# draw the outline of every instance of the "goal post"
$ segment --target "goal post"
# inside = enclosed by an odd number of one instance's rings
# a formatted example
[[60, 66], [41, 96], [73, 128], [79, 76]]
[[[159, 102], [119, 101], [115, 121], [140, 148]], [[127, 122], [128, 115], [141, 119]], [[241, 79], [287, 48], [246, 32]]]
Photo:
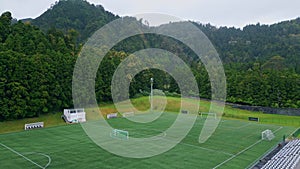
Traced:
[[111, 114], [107, 114], [107, 119], [116, 118], [118, 117], [118, 113], [109, 113]]
[[120, 114], [122, 114], [122, 117], [126, 118], [127, 117], [131, 117], [135, 115], [134, 112], [125, 112]]
[[127, 140], [129, 137], [129, 132], [124, 130], [117, 129], [113, 129], [111, 135], [114, 139], [115, 138], [123, 140]]
[[217, 119], [217, 114], [216, 113], [204, 112], [199, 112], [200, 117], [203, 118], [210, 118]]
[[270, 130], [268, 129], [266, 130], [265, 130], [261, 133], [262, 137], [261, 135], [262, 139], [262, 140], [266, 140], [270, 141], [274, 139], [275, 137], [274, 133]]

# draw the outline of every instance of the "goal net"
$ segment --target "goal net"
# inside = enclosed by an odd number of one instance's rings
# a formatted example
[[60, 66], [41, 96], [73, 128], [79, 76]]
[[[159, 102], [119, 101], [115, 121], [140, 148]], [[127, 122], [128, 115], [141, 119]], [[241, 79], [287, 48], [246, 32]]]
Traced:
[[129, 137], [129, 132], [124, 130], [114, 129], [113, 130], [111, 134], [112, 137], [115, 138], [122, 139], [123, 140], [127, 140]]
[[134, 112], [125, 112], [120, 114], [122, 114], [122, 117], [127, 118], [125, 117], [130, 117], [134, 116]]
[[208, 118], [217, 119], [217, 114], [215, 113], [203, 112], [199, 112], [201, 118]]
[[275, 138], [275, 137], [272, 131], [268, 129], [262, 132], [262, 140], [266, 140], [270, 141]]

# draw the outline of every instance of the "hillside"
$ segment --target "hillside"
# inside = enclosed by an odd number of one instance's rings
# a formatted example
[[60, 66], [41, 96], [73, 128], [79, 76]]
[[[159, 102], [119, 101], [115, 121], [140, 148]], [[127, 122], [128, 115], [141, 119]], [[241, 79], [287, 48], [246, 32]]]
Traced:
[[[24, 22], [15, 22], [10, 12], [3, 13], [0, 17], [0, 108], [0, 120], [17, 119], [27, 117], [34, 117], [52, 112], [60, 111], [64, 108], [72, 107], [72, 82], [73, 68], [81, 48], [81, 44], [96, 30], [105, 24], [119, 17], [104, 10], [100, 5], [96, 6], [82, 0], [61, 0], [39, 17], [33, 20], [29, 19]], [[230, 102], [258, 106], [300, 108], [300, 70], [299, 66], [300, 50], [300, 18], [294, 20], [281, 22], [270, 26], [257, 24], [247, 26], [241, 29], [222, 27], [218, 28], [210, 25], [203, 25], [199, 23], [195, 23], [208, 37], [216, 47], [224, 64], [227, 81], [227, 101]], [[98, 102], [112, 102], [110, 86], [113, 74], [120, 63], [131, 53], [146, 48], [160, 48], [175, 53], [190, 65], [198, 84], [200, 97], [209, 99], [211, 95], [211, 89], [208, 75], [205, 68], [195, 57], [192, 51], [183, 44], [171, 38], [149, 34], [129, 38], [118, 44], [107, 55], [102, 61], [95, 80], [95, 91]], [[178, 96], [180, 91], [176, 82], [168, 73], [156, 70], [146, 70], [132, 77], [128, 74], [127, 78], [131, 78], [130, 97], [138, 97], [149, 94], [150, 86], [146, 85], [151, 77], [155, 76], [154, 88], [162, 90], [169, 96]], [[122, 19], [132, 19], [127, 16]], [[142, 21], [136, 21], [139, 25]]]
[[54, 28], [67, 32], [72, 29], [76, 30], [79, 34], [79, 42], [86, 40], [90, 36], [98, 29], [109, 22], [115, 19], [119, 18], [119, 17], [107, 11], [100, 5], [96, 5], [96, 6], [85, 1], [79, 0], [61, 0], [57, 2], [56, 1], [55, 5], [50, 8], [44, 13], [40, 16], [32, 20], [32, 24], [37, 26], [44, 31]]
[[[196, 22], [193, 23], [197, 26], [205, 33], [215, 46], [219, 53], [221, 58], [224, 63], [252, 63], [257, 62], [263, 64], [275, 56], [281, 56], [284, 60], [284, 67], [287, 68], [292, 69], [298, 73], [300, 73], [300, 59], [299, 55], [300, 51], [300, 18], [288, 21], [284, 21], [270, 25], [263, 25], [259, 24], [253, 25], [248, 25], [241, 29], [232, 27], [216, 27], [209, 24], [204, 25]], [[89, 4], [88, 2], [81, 0], [60, 0], [44, 13], [40, 16], [32, 20], [32, 24], [37, 26], [44, 31], [54, 28], [61, 30], [66, 33], [70, 30], [76, 30], [79, 34], [78, 39], [78, 43], [83, 42], [102, 26], [119, 17], [107, 11], [100, 5]], [[150, 44], [153, 39], [151, 37], [147, 39]], [[138, 49], [132, 47], [130, 52]], [[133, 46], [136, 46], [132, 40]], [[127, 49], [121, 49], [125, 51]]]
[[210, 25], [203, 25], [198, 23], [194, 23], [201, 29], [202, 29], [211, 40], [217, 48], [222, 59], [224, 63], [241, 62], [239, 63], [255, 62], [257, 61], [262, 63], [266, 62], [274, 56], [280, 55], [284, 60], [284, 66], [294, 69], [300, 74], [300, 55], [299, 57], [300, 49], [300, 18], [296, 19], [282, 22], [270, 25], [263, 25], [259, 24], [246, 26], [242, 29], [222, 27], [218, 28]]

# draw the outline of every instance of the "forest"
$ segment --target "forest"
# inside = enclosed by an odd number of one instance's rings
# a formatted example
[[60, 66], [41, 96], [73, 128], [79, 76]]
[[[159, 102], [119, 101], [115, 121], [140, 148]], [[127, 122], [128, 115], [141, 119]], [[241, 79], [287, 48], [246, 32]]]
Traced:
[[[36, 18], [16, 21], [10, 12], [3, 13], [0, 18], [0, 121], [30, 117], [35, 117], [41, 114], [61, 112], [63, 108], [72, 108], [72, 79], [74, 66], [81, 49], [88, 37], [104, 25], [120, 17], [107, 11], [100, 5], [94, 5], [82, 0], [60, 0], [40, 16]], [[227, 102], [278, 108], [300, 108], [300, 18], [292, 20], [268, 25], [248, 25], [241, 29], [232, 27], [216, 27], [209, 24], [193, 23], [206, 34], [217, 50], [224, 65], [227, 81]], [[164, 49], [177, 54], [191, 67], [198, 84], [200, 97], [210, 99], [210, 84], [206, 70], [202, 63], [196, 59], [191, 51], [182, 44], [171, 38], [149, 34], [129, 38], [115, 46], [106, 56], [102, 62], [97, 74], [95, 90], [98, 102], [112, 102], [110, 88], [112, 76], [118, 65], [129, 55], [138, 50], [152, 47]], [[132, 78], [130, 88], [130, 97], [137, 97], [149, 94], [150, 88], [149, 81], [150, 77], [155, 77], [154, 88], [159, 89], [171, 96], [180, 96], [180, 91], [174, 79], [166, 73], [155, 69], [151, 69], [142, 72]], [[135, 20], [141, 24], [143, 20]]]

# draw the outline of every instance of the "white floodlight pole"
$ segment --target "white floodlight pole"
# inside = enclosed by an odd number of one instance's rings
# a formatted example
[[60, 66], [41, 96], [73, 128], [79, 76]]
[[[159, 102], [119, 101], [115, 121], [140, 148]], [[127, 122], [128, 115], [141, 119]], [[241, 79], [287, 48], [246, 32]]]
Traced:
[[155, 79], [151, 78], [150, 79], [151, 85], [150, 98], [151, 96], [150, 103], [150, 110], [152, 113], [153, 107], [153, 80]]

